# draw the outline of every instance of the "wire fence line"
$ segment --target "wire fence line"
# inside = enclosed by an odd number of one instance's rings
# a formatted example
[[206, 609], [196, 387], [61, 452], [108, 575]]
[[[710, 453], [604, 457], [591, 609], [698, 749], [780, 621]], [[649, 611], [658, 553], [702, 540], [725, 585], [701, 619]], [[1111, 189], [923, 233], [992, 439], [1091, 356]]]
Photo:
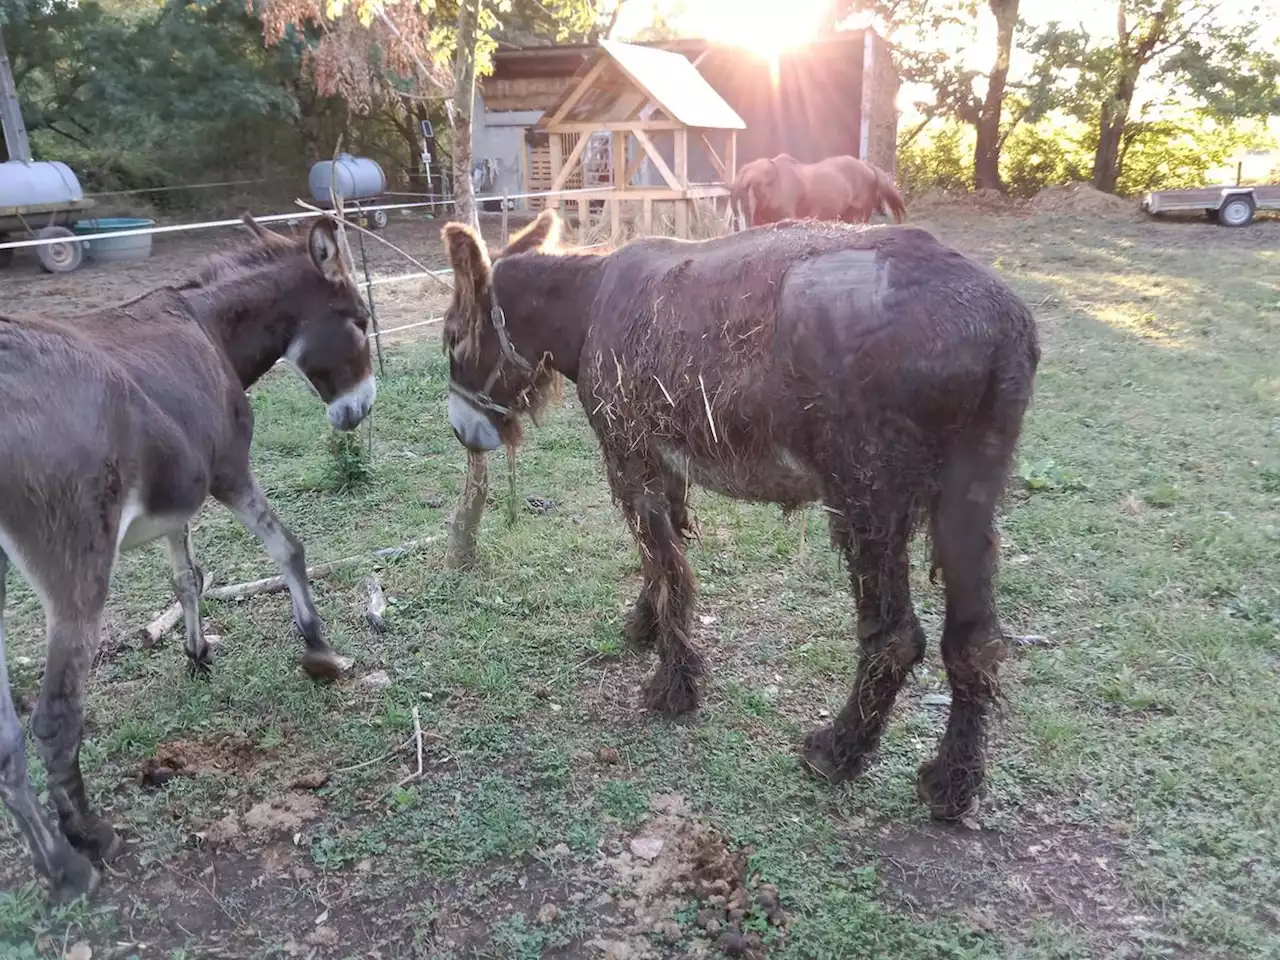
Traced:
[[[73, 237], [52, 237], [0, 242], [0, 250], [28, 248], [48, 245], [91, 241], [98, 238], [118, 238], [154, 235], [230, 227], [244, 226], [240, 218], [209, 221], [78, 234]], [[599, 194], [603, 192], [598, 188], [584, 188], [571, 190], [540, 191], [512, 194], [478, 196], [473, 199], [476, 204], [492, 201], [504, 201], [550, 197], [562, 197], [586, 193]], [[380, 211], [419, 209], [426, 207], [452, 206], [457, 202], [450, 198], [415, 202], [362, 205], [357, 206], [351, 201], [346, 201], [351, 210], [361, 213]], [[326, 211], [304, 211], [254, 216], [255, 222], [262, 223], [304, 220], [324, 215]], [[31, 219], [38, 222], [43, 215], [35, 215]]]

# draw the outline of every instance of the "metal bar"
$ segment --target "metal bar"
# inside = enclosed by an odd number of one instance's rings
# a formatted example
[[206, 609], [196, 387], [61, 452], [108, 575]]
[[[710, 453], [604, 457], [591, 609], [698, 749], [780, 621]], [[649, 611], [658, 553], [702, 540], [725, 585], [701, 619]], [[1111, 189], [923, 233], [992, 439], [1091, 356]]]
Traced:
[[30, 162], [32, 158], [27, 132], [22, 117], [14, 79], [4, 40], [3, 30], [0, 28], [0, 125], [3, 129], [3, 135], [9, 159]]

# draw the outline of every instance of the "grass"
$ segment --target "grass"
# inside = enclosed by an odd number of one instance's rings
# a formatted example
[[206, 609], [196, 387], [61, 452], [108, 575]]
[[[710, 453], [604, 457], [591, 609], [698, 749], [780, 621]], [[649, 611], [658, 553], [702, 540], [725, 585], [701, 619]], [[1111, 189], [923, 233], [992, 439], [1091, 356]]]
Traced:
[[[784, 937], [770, 931], [770, 957], [1280, 957], [1280, 531], [1280, 262], [1270, 224], [1251, 231], [1065, 219], [930, 223], [947, 240], [1002, 271], [1040, 317], [1045, 356], [1002, 529], [1001, 615], [1012, 632], [1047, 635], [1051, 646], [1017, 651], [1003, 675], [1008, 704], [994, 735], [988, 795], [977, 830], [932, 825], [914, 797], [914, 768], [931, 754], [946, 713], [924, 699], [947, 688], [935, 648], [902, 695], [878, 761], [860, 782], [834, 789], [803, 774], [794, 756], [799, 737], [842, 703], [855, 665], [848, 583], [811, 510], [803, 551], [798, 523], [770, 509], [697, 494], [702, 540], [689, 553], [700, 580], [698, 642], [713, 664], [705, 705], [694, 721], [673, 723], [640, 714], [636, 689], [652, 662], [620, 641], [621, 614], [639, 586], [635, 549], [609, 500], [593, 438], [572, 398], [521, 452], [517, 495], [554, 500], [551, 511], [505, 520], [506, 480], [495, 481], [482, 535], [482, 568], [467, 574], [442, 569], [443, 542], [382, 565], [389, 633], [378, 637], [363, 625], [362, 571], [320, 582], [315, 592], [334, 644], [357, 661], [356, 678], [385, 669], [391, 684], [313, 687], [301, 673], [284, 597], [206, 606], [207, 630], [225, 637], [211, 682], [187, 681], [177, 638], [150, 653], [125, 644], [95, 675], [83, 758], [94, 800], [132, 839], [130, 856], [94, 902], [54, 911], [43, 905], [12, 827], [0, 825], [0, 955], [53, 957], [81, 938], [100, 956], [599, 956], [601, 937], [675, 957], [695, 945], [697, 903], [680, 906], [680, 941], [626, 928], [617, 879], [600, 864], [653, 824], [654, 799], [675, 792], [747, 857], [752, 876], [777, 885], [793, 922]], [[429, 343], [390, 351], [371, 436], [335, 449], [314, 398], [295, 378], [273, 374], [254, 391], [256, 466], [272, 501], [317, 562], [440, 533], [466, 463], [444, 422], [444, 360]], [[319, 815], [289, 833], [213, 847], [196, 839], [215, 821], [287, 792], [294, 776], [326, 770]], [[171, 600], [162, 549], [128, 555], [116, 572], [109, 627], [118, 642]], [[211, 506], [200, 518], [195, 551], [220, 584], [262, 576], [269, 561], [225, 512]], [[222, 766], [147, 789], [134, 776], [140, 762], [177, 740], [215, 745], [229, 736], [246, 746]], [[10, 577], [9, 664], [19, 698], [38, 689], [40, 614], [31, 593]], [[426, 730], [426, 776], [397, 785], [417, 765], [411, 751], [349, 771], [409, 738], [415, 706]], [[917, 604], [936, 647], [941, 602], [917, 556]]]

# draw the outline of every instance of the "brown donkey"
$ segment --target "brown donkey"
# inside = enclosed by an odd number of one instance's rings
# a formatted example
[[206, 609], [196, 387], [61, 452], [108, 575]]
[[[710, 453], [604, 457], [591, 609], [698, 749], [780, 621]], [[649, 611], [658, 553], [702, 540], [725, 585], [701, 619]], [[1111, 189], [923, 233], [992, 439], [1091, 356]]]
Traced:
[[808, 734], [802, 754], [810, 767], [834, 781], [856, 776], [876, 747], [898, 690], [926, 647], [910, 596], [908, 548], [917, 525], [929, 518], [935, 568], [945, 577], [946, 615], [940, 646], [953, 692], [949, 723], [936, 757], [919, 771], [919, 795], [940, 819], [960, 818], [976, 797], [984, 776], [987, 716], [997, 692], [997, 668], [1005, 650], [994, 610], [993, 579], [997, 562], [996, 511], [1032, 392], [1039, 356], [1036, 328], [1027, 307], [997, 276], [917, 229], [792, 221], [700, 242], [655, 238], [637, 240], [606, 256], [555, 252], [559, 220], [548, 210], [492, 261], [470, 228], [451, 223], [442, 231], [457, 279], [444, 330], [451, 371], [449, 421], [462, 444], [476, 450], [519, 441], [516, 415], [537, 410], [557, 373], [571, 379], [601, 445], [610, 485], [638, 542], [645, 584], [626, 624], [632, 640], [656, 646], [660, 662], [643, 693], [646, 706], [672, 715], [696, 708], [703, 660], [689, 643], [695, 581], [683, 549], [691, 483], [742, 500], [777, 503], [789, 508], [820, 500], [831, 514], [831, 534], [850, 565], [861, 657], [851, 696], [832, 724]]
[[[368, 415], [375, 398], [365, 307], [342, 262], [334, 226], [321, 218], [302, 242], [269, 232], [246, 216], [258, 243], [237, 255], [215, 258], [196, 280], [67, 322], [0, 317], [0, 791], [55, 899], [66, 900], [93, 889], [98, 877], [89, 860], [103, 861], [119, 848], [112, 826], [91, 811], [79, 765], [86, 684], [99, 634], [110, 576], [119, 551], [164, 537], [186, 623], [185, 649], [193, 670], [207, 670], [210, 648], [203, 637], [198, 606], [203, 576], [193, 560], [189, 524], [209, 495], [226, 505], [261, 542], [288, 581], [295, 619], [307, 647], [302, 666], [316, 679], [339, 674], [337, 657], [324, 639], [306, 579], [304, 549], [271, 510], [249, 467], [253, 417], [245, 391], [284, 356], [293, 361], [328, 405], [329, 421], [338, 429], [352, 429]], [[12, 559], [41, 601], [47, 623], [48, 662], [31, 725], [60, 821], [61, 835], [50, 829], [27, 776], [23, 730], [13, 702], [3, 655], [4, 576]]]

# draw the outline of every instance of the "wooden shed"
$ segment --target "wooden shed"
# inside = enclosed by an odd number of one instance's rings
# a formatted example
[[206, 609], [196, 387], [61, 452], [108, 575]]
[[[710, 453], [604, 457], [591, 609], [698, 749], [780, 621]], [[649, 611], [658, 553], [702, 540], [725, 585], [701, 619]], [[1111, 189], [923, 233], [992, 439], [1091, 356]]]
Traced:
[[[585, 191], [567, 198], [548, 197], [548, 205], [576, 204], [580, 229], [585, 232], [592, 209], [598, 205], [609, 219], [611, 236], [618, 238], [626, 205], [637, 205], [643, 229], [651, 233], [655, 203], [673, 205], [676, 236], [688, 237], [691, 202], [726, 197], [736, 172], [736, 135], [747, 126], [686, 57], [677, 52], [602, 39], [598, 56], [582, 68], [576, 79], [548, 108], [534, 128], [547, 134], [551, 191], [578, 189]], [[714, 179], [699, 183], [690, 176], [692, 156], [710, 164]], [[646, 183], [639, 174], [645, 160], [659, 174], [659, 183]]]
[[[775, 63], [757, 52], [693, 37], [635, 45], [675, 51], [696, 64], [698, 72], [747, 125], [736, 137], [736, 165], [786, 152], [806, 162], [842, 152], [861, 157], [892, 173], [895, 165], [899, 79], [889, 45], [872, 28], [839, 31], [783, 53]], [[492, 159], [501, 176], [491, 192], [546, 191], [551, 185], [550, 136], [536, 121], [562, 102], [601, 55], [600, 47], [583, 45], [503, 46], [494, 54], [494, 73], [479, 80], [482, 96], [476, 100], [474, 156]], [[610, 186], [609, 138], [599, 134], [584, 150], [582, 165], [570, 174], [565, 187]], [[720, 176], [695, 137], [689, 161], [692, 182], [710, 181]], [[664, 182], [646, 156], [636, 177], [657, 186]], [[674, 163], [670, 133], [651, 137], [670, 166]], [[539, 209], [542, 201], [535, 199], [520, 205]]]

